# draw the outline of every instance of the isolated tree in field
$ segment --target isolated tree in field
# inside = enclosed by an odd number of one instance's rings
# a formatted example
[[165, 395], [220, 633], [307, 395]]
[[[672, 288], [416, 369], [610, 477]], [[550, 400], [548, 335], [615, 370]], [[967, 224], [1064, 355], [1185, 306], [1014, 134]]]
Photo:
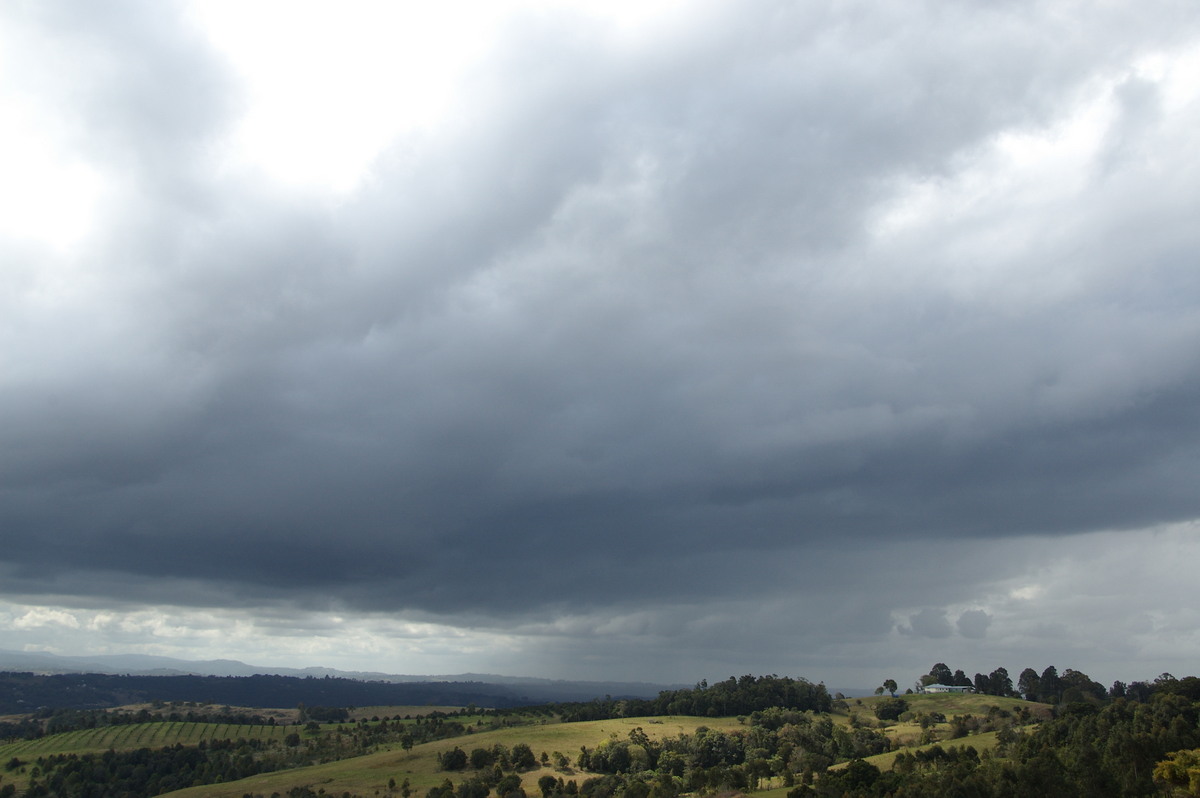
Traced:
[[893, 679], [889, 678], [883, 682], [883, 689], [885, 690], [894, 697], [898, 688], [897, 682]]

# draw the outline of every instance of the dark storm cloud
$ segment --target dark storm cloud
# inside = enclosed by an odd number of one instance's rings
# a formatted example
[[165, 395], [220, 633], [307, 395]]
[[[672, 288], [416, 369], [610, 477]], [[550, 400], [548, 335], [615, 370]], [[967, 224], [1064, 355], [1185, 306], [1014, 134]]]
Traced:
[[[1155, 182], [1143, 159], [1162, 122], [1154, 87], [1128, 79], [1113, 91], [1119, 111], [1094, 188], [1061, 224], [1036, 224], [1013, 207], [1022, 235], [1000, 242], [955, 219], [882, 245], [872, 227], [909, 185], [949, 181], [1007, 130], [1037, 133], [1069, 113], [1091, 81], [1120, 74], [1142, 52], [1171, 46], [1197, 30], [1191, 6], [1163, 4], [1155, 14], [1101, 8], [1082, 21], [1024, 6], [886, 10], [815, 4], [708, 10], [662, 45], [627, 51], [559, 16], [513, 26], [471, 80], [462, 112], [435, 133], [406, 136], [380, 157], [365, 186], [335, 209], [212, 169], [206, 149], [227, 134], [238, 108], [220, 60], [166, 10], [100, 13], [64, 4], [27, 21], [69, 64], [49, 89], [88, 138], [81, 148], [118, 177], [125, 203], [105, 211], [106, 230], [76, 267], [65, 316], [28, 299], [21, 380], [5, 390], [0, 511], [12, 592], [94, 592], [212, 604], [280, 601], [513, 619], [532, 615], [787, 592], [816, 596], [829, 574], [791, 585], [783, 574], [840, 550], [919, 541], [1071, 533], [1174, 521], [1200, 513], [1193, 477], [1200, 440], [1196, 370], [1197, 233], [1177, 209], [1197, 206], [1194, 160], [1148, 197], [1129, 190]], [[943, 639], [953, 632], [944, 610], [928, 608], [910, 616], [912, 634]], [[887, 634], [887, 608], [866, 601], [846, 622]], [[918, 605], [917, 588], [899, 582], [863, 588]], [[983, 637], [988, 615], [957, 615], [960, 635]], [[948, 601], [963, 599], [958, 583], [943, 586]]]

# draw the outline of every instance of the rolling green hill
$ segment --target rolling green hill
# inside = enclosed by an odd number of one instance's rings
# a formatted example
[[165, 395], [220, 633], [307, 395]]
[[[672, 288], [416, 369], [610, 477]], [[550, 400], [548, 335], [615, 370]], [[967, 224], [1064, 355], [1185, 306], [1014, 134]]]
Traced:
[[[1200, 700], [1183, 691], [1191, 684], [1167, 682], [1149, 701], [1099, 700], [1049, 705], [987, 695], [955, 694], [864, 697], [833, 702], [830, 712], [772, 707], [731, 717], [680, 715], [563, 720], [587, 712], [621, 712], [626, 702], [595, 702], [583, 707], [534, 707], [525, 712], [434, 712], [410, 719], [385, 706], [356, 709], [354, 721], [296, 726], [170, 720], [83, 729], [0, 746], [1, 790], [32, 788], [30, 795], [75, 795], [58, 790], [71, 779], [130, 794], [226, 798], [338, 796], [424, 798], [513, 798], [519, 786], [531, 798], [674, 798], [681, 795], [760, 792], [768, 798], [783, 798], [798, 785], [813, 784], [812, 795], [833, 796], [872, 785], [863, 795], [892, 795], [901, 785], [920, 796], [941, 796], [961, 781], [989, 796], [997, 785], [1012, 785], [1013, 794], [1074, 794], [1079, 785], [1092, 784], [1094, 794], [1148, 794], [1158, 764], [1177, 755], [1200, 759]], [[148, 774], [132, 788], [126, 774]], [[1137, 737], [1142, 747], [1112, 743]]]
[[[581, 746], [593, 748], [608, 739], [625, 739], [633, 729], [641, 727], [651, 739], [694, 733], [699, 726], [728, 731], [745, 727], [735, 718], [666, 717], [630, 718], [525, 726], [486, 732], [419, 745], [406, 752], [397, 746], [390, 750], [325, 764], [256, 776], [234, 782], [190, 788], [168, 794], [173, 798], [240, 798], [247, 793], [269, 796], [274, 792], [285, 794], [294, 787], [309, 786], [314, 790], [324, 789], [326, 794], [340, 795], [344, 792], [361, 795], [388, 794], [389, 778], [400, 784], [407, 778], [414, 795], [423, 798], [427, 790], [448, 778], [458, 782], [471, 773], [449, 773], [439, 770], [437, 755], [458, 746], [466, 750], [491, 747], [497, 744], [511, 747], [519, 743], [527, 743], [539, 757], [541, 752], [562, 752], [574, 762]], [[522, 774], [522, 785], [529, 796], [540, 795], [537, 780], [546, 775], [581, 781], [596, 774], [571, 767], [564, 770], [543, 767]]]
[[[222, 772], [229, 781], [174, 790], [171, 796], [230, 796], [285, 794], [300, 787], [331, 795], [400, 795], [403, 784], [417, 798], [449, 779], [458, 784], [482, 774], [469, 768], [452, 772], [440, 770], [439, 756], [457, 747], [465, 752], [527, 744], [543, 765], [520, 773], [520, 782], [527, 795], [540, 796], [539, 780], [546, 776], [578, 783], [603, 773], [578, 768], [580, 750], [631, 739], [631, 732], [639, 728], [651, 741], [693, 735], [702, 727], [721, 732], [750, 733], [755, 716], [714, 718], [687, 716], [616, 718], [566, 723], [542, 716], [504, 718], [509, 727], [485, 730], [483, 723], [501, 721], [477, 715], [453, 717], [468, 733], [417, 745], [408, 750], [393, 736], [371, 738], [372, 717], [399, 718], [396, 707], [372, 707], [355, 711], [360, 723], [328, 724], [307, 731], [304, 727], [185, 722], [141, 723], [81, 730], [0, 746], [0, 763], [16, 759], [27, 765], [10, 774], [8, 782], [25, 786], [39, 757], [178, 747], [213, 747], [215, 741], [257, 741], [256, 747], [242, 746], [231, 755], [252, 759], [275, 756], [272, 772], [254, 772], [240, 779], [227, 758]], [[1050, 708], [1021, 701], [980, 695], [906, 695], [907, 708], [898, 720], [877, 719], [875, 709], [889, 698], [881, 696], [838, 702], [831, 714], [791, 713], [785, 723], [815, 723], [822, 716], [846, 739], [858, 736], [882, 741], [880, 734], [905, 747], [923, 742], [968, 743], [982, 750], [996, 745], [988, 724], [1006, 725], [1046, 715]], [[756, 775], [760, 787], [784, 791], [782, 776]], [[896, 755], [893, 751], [868, 758], [886, 770]], [[415, 721], [392, 722], [392, 730], [410, 728]], [[968, 718], [976, 727], [965, 729]]]

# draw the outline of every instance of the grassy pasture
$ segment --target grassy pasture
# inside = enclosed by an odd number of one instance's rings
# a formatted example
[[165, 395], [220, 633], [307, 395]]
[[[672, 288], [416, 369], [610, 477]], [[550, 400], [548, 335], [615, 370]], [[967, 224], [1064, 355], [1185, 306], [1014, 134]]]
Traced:
[[[640, 726], [651, 739], [692, 733], [700, 726], [724, 730], [744, 728], [735, 718], [668, 717], [628, 718], [565, 724], [555, 723], [515, 727], [478, 733], [419, 745], [407, 753], [397, 746], [387, 751], [310, 767], [255, 776], [239, 781], [187, 789], [167, 794], [173, 798], [239, 798], [247, 793], [269, 795], [273, 792], [284, 794], [292, 787], [307, 786], [334, 795], [347, 791], [361, 795], [386, 794], [388, 778], [394, 778], [399, 785], [407, 778], [416, 796], [422, 794], [448, 777], [456, 783], [475, 774], [471, 769], [450, 774], [437, 769], [437, 755], [456, 746], [468, 752], [475, 748], [487, 748], [499, 743], [509, 747], [521, 742], [528, 744], [535, 754], [561, 752], [574, 761], [581, 746], [592, 748], [611, 737], [626, 738], [632, 729]], [[523, 786], [529, 796], [538, 795], [537, 779], [548, 774], [581, 782], [595, 774], [570, 768], [560, 771], [547, 766], [522, 774]]]
[[[61, 754], [99, 754], [109, 750], [128, 751], [144, 748], [156, 749], [174, 745], [178, 743], [188, 746], [198, 745], [202, 741], [236, 739], [282, 740], [289, 731], [298, 731], [301, 727], [256, 725], [220, 724], [178, 721], [119, 725], [72, 731], [31, 740], [22, 740], [0, 746], [0, 763], [6, 763], [15, 757], [31, 765], [39, 757]], [[12, 783], [23, 789], [29, 784], [28, 764], [24, 772], [2, 773], [5, 784]]]
[[[985, 751], [994, 749], [998, 743], [995, 732], [986, 732], [952, 740], [947, 740], [920, 746], [905, 747], [898, 750], [865, 758], [864, 760], [885, 772], [891, 770], [893, 764], [899, 753], [913, 753], [934, 748], [939, 745], [944, 749], [952, 747], [964, 748], [971, 747], [981, 754]], [[840, 763], [831, 766], [830, 770], [837, 770], [845, 767], [848, 763]]]
[[5, 762], [14, 757], [27, 761], [53, 754], [100, 753], [111, 749], [121, 751], [170, 746], [180, 743], [186, 746], [195, 745], [202, 741], [232, 739], [282, 740], [289, 731], [296, 731], [297, 727], [258, 725], [242, 725], [189, 722], [157, 722], [103, 727], [74, 731], [0, 745], [0, 762]]
[[[899, 744], [905, 746], [915, 746], [921, 738], [922, 731], [916, 716], [935, 712], [943, 714], [948, 721], [957, 715], [985, 718], [993, 706], [1011, 714], [1015, 718], [1020, 709], [1027, 710], [1034, 721], [1050, 718], [1053, 711], [1050, 705], [1003, 697], [969, 694], [898, 695], [906, 701], [914, 718], [904, 721], [880, 721], [874, 714], [874, 707], [888, 696], [870, 697], [848, 700], [849, 712], [835, 713], [835, 719], [848, 722], [852, 716], [863, 726], [880, 729]], [[950, 732], [950, 723], [937, 723], [933, 727], [944, 745]]]
[[786, 798], [788, 792], [794, 789], [794, 787], [779, 786], [768, 789], [763, 789], [753, 793], [754, 798]]
[[[941, 712], [948, 718], [954, 715], [986, 715], [990, 707], [995, 706], [1012, 713], [1023, 707], [1039, 718], [1049, 717], [1051, 709], [1050, 705], [1027, 701], [1020, 699], [977, 694], [913, 694], [896, 696], [908, 702], [910, 711], [917, 712]], [[873, 712], [875, 705], [891, 696], [884, 695], [847, 700], [851, 713], [860, 715], [861, 720], [875, 720]]]
[[[1014, 722], [1020, 709], [1027, 710], [1033, 723], [1052, 717], [1051, 705], [1010, 698], [970, 694], [899, 695], [908, 702], [912, 720], [882, 722], [874, 716], [874, 706], [887, 696], [849, 700], [850, 712], [844, 716], [846, 721], [853, 715], [864, 726], [878, 728], [899, 745], [910, 751], [934, 745], [960, 745], [968, 741], [980, 751], [995, 745], [987, 741], [988, 733], [974, 734], [964, 738], [951, 739], [952, 730], [949, 721], [955, 716], [971, 715], [981, 719], [986, 718], [991, 708], [996, 707], [1010, 713]], [[931, 728], [938, 739], [926, 746], [919, 745], [923, 731], [917, 719], [919, 714], [938, 712], [947, 717], [947, 722], [934, 724]], [[886, 755], [886, 764], [889, 768], [894, 755]]]
[[[144, 723], [124, 724], [71, 731], [31, 740], [23, 740], [0, 745], [0, 763], [15, 757], [26, 761], [53, 754], [101, 753], [108, 750], [125, 751], [143, 748], [158, 748], [180, 744], [187, 746], [196, 745], [203, 741], [231, 739], [254, 739], [268, 741], [282, 741], [289, 732], [303, 732], [303, 726], [229, 724], [183, 721], [158, 721]], [[403, 714], [412, 714], [416, 711], [431, 712], [438, 708], [426, 707], [377, 707], [363, 717]], [[343, 727], [342, 724], [320, 724], [323, 733]], [[480, 722], [481, 718], [465, 718], [461, 721]]]

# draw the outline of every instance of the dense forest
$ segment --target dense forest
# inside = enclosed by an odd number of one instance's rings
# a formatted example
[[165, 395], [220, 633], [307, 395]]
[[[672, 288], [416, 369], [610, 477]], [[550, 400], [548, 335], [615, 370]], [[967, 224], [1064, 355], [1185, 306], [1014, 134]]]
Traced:
[[139, 676], [96, 674], [41, 674], [0, 672], [0, 714], [28, 713], [40, 708], [63, 708], [86, 709], [118, 706], [153, 701], [189, 701], [257, 708], [294, 707], [299, 704], [333, 706], [416, 705], [515, 707], [531, 703], [516, 691], [500, 685], [471, 682], [428, 682], [410, 683], [366, 682], [343, 678], [325, 678], [260, 675], [245, 677], [185, 676]]

